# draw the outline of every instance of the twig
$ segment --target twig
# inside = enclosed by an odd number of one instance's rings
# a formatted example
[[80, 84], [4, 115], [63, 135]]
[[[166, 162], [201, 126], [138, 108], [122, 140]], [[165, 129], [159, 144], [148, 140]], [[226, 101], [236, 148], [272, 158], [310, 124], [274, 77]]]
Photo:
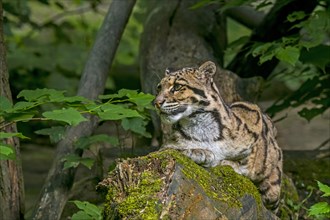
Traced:
[[0, 125], [0, 130], [4, 129], [6, 127], [18, 122], [25, 121], [44, 121], [51, 120], [53, 119], [43, 118], [32, 118], [28, 119], [22, 119], [9, 122], [1, 126]]
[[[67, 16], [79, 14], [81, 14], [89, 11], [93, 8], [90, 6], [83, 6], [81, 7], [80, 7], [65, 11], [54, 15], [46, 22], [44, 24], [56, 22], [56, 21], [61, 19]], [[44, 26], [43, 24], [42, 26]]]
[[328, 143], [330, 142], [330, 138], [329, 138], [323, 142], [317, 147], [313, 150], [319, 150]]

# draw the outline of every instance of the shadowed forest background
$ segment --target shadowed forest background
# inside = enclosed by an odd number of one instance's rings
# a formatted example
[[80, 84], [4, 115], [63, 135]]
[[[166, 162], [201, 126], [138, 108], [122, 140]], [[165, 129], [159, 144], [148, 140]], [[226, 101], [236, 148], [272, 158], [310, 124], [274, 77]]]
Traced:
[[[12, 198], [19, 211], [11, 217], [6, 216], [10, 211], [1, 208], [2, 219], [47, 219], [41, 214], [51, 207], [43, 203], [42, 197], [50, 186], [60, 188], [59, 192], [67, 196], [53, 199], [60, 204], [53, 209], [59, 211], [57, 219], [77, 219], [93, 215], [81, 203], [88, 201], [88, 206], [99, 219], [104, 198], [96, 192], [95, 187], [114, 167], [116, 159], [139, 156], [157, 150], [161, 134], [151, 105], [157, 84], [167, 67], [196, 66], [209, 59], [217, 62], [218, 66], [236, 73], [240, 78], [234, 78], [232, 88], [223, 82], [224, 91], [233, 88], [238, 98], [258, 103], [272, 118], [278, 130], [278, 142], [284, 153], [284, 171], [291, 177], [299, 195], [282, 199], [282, 203], [288, 219], [325, 219], [330, 212], [329, 197], [322, 197], [317, 181], [330, 185], [330, 71], [330, 1], [320, 1], [303, 2], [295, 0], [260, 1], [180, 0], [161, 1], [151, 0], [40, 0], [0, 0], [2, 6], [1, 43], [5, 49], [1, 50], [1, 98], [0, 103], [1, 155], [1, 186], [23, 184], [24, 188], [12, 190], [21, 195], [17, 197], [1, 192], [1, 207]], [[324, 212], [313, 215], [308, 214], [308, 209], [319, 201], [329, 203], [323, 207]], [[215, 10], [214, 26], [201, 26], [209, 20], [211, 10]], [[4, 179], [14, 171], [18, 177], [10, 184]], [[197, 43], [200, 38], [208, 43], [186, 47], [190, 42]], [[13, 170], [8, 160], [22, 168], [22, 172]], [[67, 186], [64, 190], [56, 183], [57, 177]], [[189, 55], [189, 51], [200, 47], [202, 52]], [[88, 84], [94, 81], [100, 84], [95, 89]], [[71, 136], [79, 138], [62, 143]], [[178, 30], [188, 33], [173, 35]], [[233, 94], [228, 101], [237, 101]], [[168, 50], [163, 49], [168, 45], [174, 46]], [[65, 171], [56, 173], [59, 167]], [[62, 179], [61, 173], [65, 173], [66, 177]], [[196, 13], [196, 18], [188, 17]], [[109, 51], [101, 50], [109, 47]]]

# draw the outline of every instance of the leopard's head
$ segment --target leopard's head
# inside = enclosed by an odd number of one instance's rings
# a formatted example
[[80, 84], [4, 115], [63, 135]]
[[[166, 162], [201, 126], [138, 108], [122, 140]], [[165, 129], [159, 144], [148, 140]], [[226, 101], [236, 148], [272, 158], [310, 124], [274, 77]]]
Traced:
[[214, 63], [210, 61], [207, 61], [197, 68], [187, 67], [177, 70], [166, 69], [165, 76], [157, 86], [157, 95], [154, 101], [154, 104], [163, 122], [174, 123], [198, 111], [201, 111], [211, 104], [210, 103], [216, 94], [218, 94], [218, 90], [213, 82], [213, 77], [216, 71], [216, 67]]

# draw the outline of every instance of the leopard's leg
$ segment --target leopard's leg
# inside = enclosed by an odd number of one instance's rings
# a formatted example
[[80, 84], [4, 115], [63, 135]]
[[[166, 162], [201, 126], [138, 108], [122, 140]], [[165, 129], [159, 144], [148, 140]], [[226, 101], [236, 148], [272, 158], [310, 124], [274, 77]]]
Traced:
[[281, 182], [282, 180], [282, 173], [280, 165], [276, 166], [278, 167], [274, 167], [272, 171], [269, 176], [268, 176], [264, 179], [258, 185], [259, 190], [261, 194], [263, 202], [268, 209], [272, 210], [275, 214], [277, 213], [280, 201]]

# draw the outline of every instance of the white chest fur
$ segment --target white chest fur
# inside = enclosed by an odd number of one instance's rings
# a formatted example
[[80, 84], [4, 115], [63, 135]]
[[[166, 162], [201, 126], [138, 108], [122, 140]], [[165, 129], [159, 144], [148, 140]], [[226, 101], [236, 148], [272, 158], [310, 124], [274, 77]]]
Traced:
[[216, 140], [220, 137], [221, 132], [220, 131], [220, 125], [213, 114], [210, 112], [204, 112], [206, 113], [201, 113], [197, 114], [192, 117], [183, 119], [179, 122], [182, 130], [187, 136], [196, 141], [203, 142], [212, 142]]

